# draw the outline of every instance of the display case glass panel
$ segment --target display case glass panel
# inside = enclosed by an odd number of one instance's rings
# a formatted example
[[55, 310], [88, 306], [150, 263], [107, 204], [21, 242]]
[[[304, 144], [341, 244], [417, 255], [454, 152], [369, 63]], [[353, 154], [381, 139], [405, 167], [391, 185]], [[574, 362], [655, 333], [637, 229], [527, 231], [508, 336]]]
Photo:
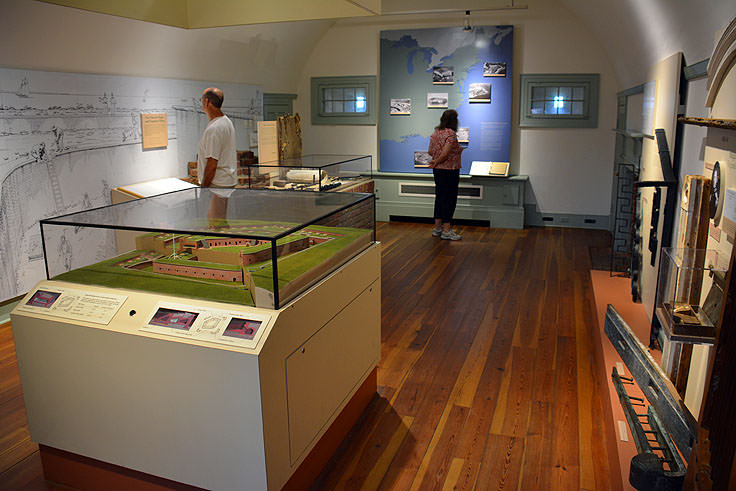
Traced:
[[716, 282], [708, 279], [716, 275], [723, 275], [727, 271], [729, 258], [715, 250], [680, 248], [662, 248], [656, 304], [657, 315], [671, 341], [698, 343], [711, 343], [715, 335], [715, 327], [720, 311], [722, 295]]
[[270, 308], [279, 308], [367, 247], [375, 241], [374, 195], [370, 194], [195, 188], [75, 213], [40, 221], [47, 278], [82, 284], [98, 285]]
[[314, 154], [291, 159], [285, 159], [280, 162], [267, 162], [250, 165], [241, 171], [240, 179], [241, 185], [254, 189], [280, 189], [322, 191], [338, 191], [349, 190], [366, 181], [372, 179], [372, 156], [344, 155], [332, 155]]

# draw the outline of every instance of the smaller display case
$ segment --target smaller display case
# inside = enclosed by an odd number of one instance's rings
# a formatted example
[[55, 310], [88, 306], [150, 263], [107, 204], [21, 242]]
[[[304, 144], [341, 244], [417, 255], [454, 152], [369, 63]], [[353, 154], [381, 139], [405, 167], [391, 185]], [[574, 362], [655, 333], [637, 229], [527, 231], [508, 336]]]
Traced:
[[716, 275], [723, 275], [727, 271], [729, 258], [715, 250], [680, 248], [663, 248], [662, 252], [656, 301], [656, 314], [665, 331], [667, 337], [670, 341], [699, 344], [713, 344], [715, 337], [715, 326], [720, 310], [722, 295], [717, 282], [708, 279]]
[[372, 180], [372, 156], [311, 154], [292, 159], [254, 164], [241, 168], [239, 178], [240, 185], [253, 189], [280, 189], [320, 191], [334, 191], [373, 192], [362, 187]]

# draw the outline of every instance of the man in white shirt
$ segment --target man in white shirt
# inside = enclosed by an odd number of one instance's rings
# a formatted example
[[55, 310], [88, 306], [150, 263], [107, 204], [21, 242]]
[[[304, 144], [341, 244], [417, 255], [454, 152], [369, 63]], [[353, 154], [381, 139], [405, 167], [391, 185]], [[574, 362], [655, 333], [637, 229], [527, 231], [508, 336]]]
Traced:
[[202, 95], [201, 101], [203, 110], [208, 117], [209, 121], [200, 140], [198, 152], [198, 178], [202, 187], [234, 187], [237, 182], [237, 169], [236, 146], [234, 126], [230, 120], [221, 110], [224, 96], [221, 90], [217, 88], [207, 88]]

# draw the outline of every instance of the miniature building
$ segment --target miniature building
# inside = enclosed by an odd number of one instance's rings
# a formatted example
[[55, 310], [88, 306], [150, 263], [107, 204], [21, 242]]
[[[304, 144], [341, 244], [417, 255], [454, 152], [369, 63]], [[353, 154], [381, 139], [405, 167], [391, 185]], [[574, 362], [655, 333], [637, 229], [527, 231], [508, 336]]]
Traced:
[[197, 261], [190, 261], [192, 265], [186, 265], [166, 263], [162, 263], [158, 261], [153, 261], [153, 268], [154, 272], [158, 273], [198, 278], [203, 278], [226, 281], [237, 282], [243, 283], [243, 274], [242, 270], [228, 270], [197, 266]]

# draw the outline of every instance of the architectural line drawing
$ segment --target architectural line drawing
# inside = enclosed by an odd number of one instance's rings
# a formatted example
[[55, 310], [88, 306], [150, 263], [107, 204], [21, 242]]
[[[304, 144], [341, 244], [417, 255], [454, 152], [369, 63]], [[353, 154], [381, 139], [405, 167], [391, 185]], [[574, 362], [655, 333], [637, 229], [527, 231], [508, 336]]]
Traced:
[[[259, 86], [167, 79], [65, 73], [0, 68], [0, 265], [4, 273], [0, 278], [0, 302], [23, 294], [46, 275], [38, 220], [45, 218], [110, 204], [110, 192], [113, 187], [160, 178], [186, 176], [188, 161], [195, 160], [199, 138], [208, 120], [199, 107], [201, 93], [207, 86], [218, 85], [227, 94], [224, 110], [236, 124], [238, 148], [249, 148], [250, 134], [256, 131], [256, 121], [262, 120], [262, 90]], [[64, 266], [77, 267], [109, 255], [109, 248], [114, 248], [114, 235], [76, 228], [65, 235], [63, 249], [46, 252], [58, 257]], [[168, 121], [169, 145], [165, 150], [142, 151], [139, 114], [146, 112], [166, 112]]]

